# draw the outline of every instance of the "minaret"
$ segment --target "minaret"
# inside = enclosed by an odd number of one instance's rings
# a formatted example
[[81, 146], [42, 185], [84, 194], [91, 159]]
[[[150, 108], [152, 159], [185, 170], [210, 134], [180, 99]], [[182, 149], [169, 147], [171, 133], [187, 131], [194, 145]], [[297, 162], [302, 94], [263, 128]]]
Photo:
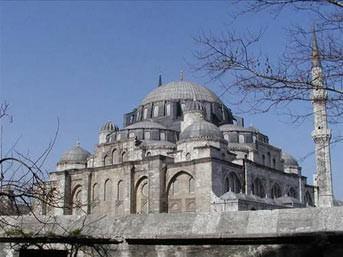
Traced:
[[323, 76], [323, 72], [320, 60], [320, 57], [315, 30], [313, 30], [312, 47], [312, 83], [314, 87], [312, 90], [312, 99], [314, 119], [314, 128], [312, 135], [315, 145], [316, 173], [315, 180], [315, 184], [318, 188], [316, 203], [316, 206], [321, 207], [332, 207], [334, 204], [332, 182], [331, 165], [330, 146], [331, 132], [328, 127], [327, 116], [327, 110], [326, 105], [328, 96], [325, 87], [325, 82]]

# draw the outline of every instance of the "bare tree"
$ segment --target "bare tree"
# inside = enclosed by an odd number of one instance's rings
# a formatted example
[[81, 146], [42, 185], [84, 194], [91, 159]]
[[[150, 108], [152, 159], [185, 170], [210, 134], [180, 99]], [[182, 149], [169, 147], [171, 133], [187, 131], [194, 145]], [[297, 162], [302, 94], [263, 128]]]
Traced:
[[311, 55], [312, 49], [311, 38], [314, 32], [318, 35], [321, 60], [325, 76], [325, 88], [328, 93], [328, 109], [331, 122], [343, 122], [343, 86], [342, 82], [343, 68], [343, 44], [342, 40], [343, 30], [343, 1], [311, 1], [289, 0], [260, 0], [260, 1], [237, 1], [230, 3], [242, 6], [241, 2], [243, 2], [243, 9], [235, 14], [238, 19], [247, 14], [253, 13], [257, 14], [271, 11], [272, 15], [277, 16], [286, 8], [292, 8], [298, 12], [307, 12], [312, 13], [314, 28], [299, 25], [288, 28], [290, 39], [284, 52], [278, 61], [273, 61], [265, 54], [257, 52], [255, 46], [263, 36], [262, 32], [255, 34], [239, 34], [232, 30], [219, 35], [207, 34], [200, 35], [195, 39], [199, 44], [199, 48], [196, 54], [198, 61], [197, 69], [208, 73], [212, 79], [219, 80], [227, 91], [237, 96], [235, 104], [240, 104], [244, 102], [247, 112], [266, 112], [274, 108], [281, 107], [289, 113], [295, 121], [309, 116], [313, 113], [310, 109], [306, 112], [297, 112], [298, 108], [293, 108], [301, 102], [311, 102], [311, 93], [315, 86], [311, 73]]

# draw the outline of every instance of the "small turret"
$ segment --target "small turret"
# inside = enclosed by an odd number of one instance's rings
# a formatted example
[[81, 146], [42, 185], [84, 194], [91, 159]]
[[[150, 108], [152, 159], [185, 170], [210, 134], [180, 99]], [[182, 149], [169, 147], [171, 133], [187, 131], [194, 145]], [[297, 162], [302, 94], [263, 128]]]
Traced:
[[111, 121], [107, 121], [101, 128], [99, 134], [99, 144], [102, 144], [107, 143], [107, 138], [112, 132], [117, 131], [118, 131], [118, 127], [114, 125]]

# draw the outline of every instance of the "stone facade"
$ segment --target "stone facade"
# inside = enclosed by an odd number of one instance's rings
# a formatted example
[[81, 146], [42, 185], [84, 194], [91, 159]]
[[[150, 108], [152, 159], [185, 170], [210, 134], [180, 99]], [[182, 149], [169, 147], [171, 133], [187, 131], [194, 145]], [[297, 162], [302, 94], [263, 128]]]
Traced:
[[72, 215], [91, 214], [113, 214], [117, 216], [123, 216], [136, 213], [191, 212], [209, 212], [303, 207], [315, 205], [314, 187], [307, 184], [306, 177], [301, 175], [301, 169], [295, 159], [270, 143], [268, 137], [254, 127], [244, 127], [244, 119], [234, 116], [215, 94], [206, 88], [191, 82], [181, 80], [161, 85], [146, 96], [139, 106], [124, 116], [124, 127], [120, 129], [109, 121], [101, 127], [99, 134], [99, 142], [93, 154], [81, 148], [79, 144], [64, 154], [58, 163], [56, 171], [51, 173], [49, 186], [60, 195], [59, 208], [43, 208], [42, 214]]

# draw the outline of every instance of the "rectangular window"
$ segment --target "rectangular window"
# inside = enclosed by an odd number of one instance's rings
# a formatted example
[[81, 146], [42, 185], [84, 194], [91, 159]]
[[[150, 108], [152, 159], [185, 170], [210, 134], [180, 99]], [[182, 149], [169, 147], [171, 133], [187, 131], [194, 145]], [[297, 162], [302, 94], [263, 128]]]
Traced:
[[148, 110], [149, 109], [145, 108], [143, 114], [143, 118], [146, 119], [147, 119]]
[[170, 116], [171, 114], [171, 108], [170, 104], [167, 104], [166, 107], [166, 116]]
[[165, 139], [166, 141], [166, 136], [164, 132], [161, 132], [160, 135], [160, 140], [164, 141]]
[[154, 106], [154, 117], [158, 117], [159, 115], [159, 106]]
[[145, 139], [149, 140], [150, 138], [150, 132], [144, 132], [144, 139]]

